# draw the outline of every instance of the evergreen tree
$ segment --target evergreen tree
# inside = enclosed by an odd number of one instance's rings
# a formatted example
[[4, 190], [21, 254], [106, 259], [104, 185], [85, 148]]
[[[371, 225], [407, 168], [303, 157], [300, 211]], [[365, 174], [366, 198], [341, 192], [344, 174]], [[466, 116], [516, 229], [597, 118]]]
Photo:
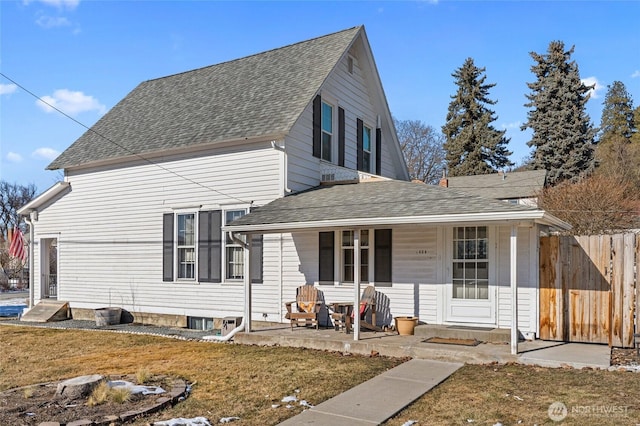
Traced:
[[600, 144], [605, 144], [612, 141], [630, 142], [632, 136], [636, 129], [634, 118], [633, 102], [631, 96], [627, 91], [625, 85], [619, 81], [614, 81], [612, 85], [607, 86], [608, 90], [603, 103], [603, 108], [600, 129]]
[[532, 128], [533, 132], [532, 138], [527, 145], [534, 148], [532, 165], [536, 169], [546, 169], [548, 173], [548, 182], [553, 185], [564, 180], [576, 181], [580, 177], [589, 174], [594, 168], [594, 143], [595, 131], [586, 112], [586, 104], [589, 98], [588, 91], [594, 87], [581, 83], [577, 63], [569, 60], [575, 48], [564, 51], [564, 42], [554, 41], [549, 44], [547, 54], [529, 53], [536, 63], [530, 68], [538, 80], [527, 85], [532, 92], [526, 96], [529, 101], [525, 106], [531, 108], [527, 114], [528, 120], [520, 129]]
[[632, 140], [637, 138], [636, 118], [634, 115], [633, 102], [623, 83], [616, 80], [612, 85], [608, 86], [608, 91], [605, 97], [600, 129], [600, 139], [596, 151], [596, 156], [598, 164], [597, 173], [619, 182], [627, 184], [628, 191], [625, 195], [629, 198], [636, 198], [640, 187], [640, 144]]
[[507, 158], [512, 153], [506, 149], [509, 139], [504, 137], [506, 130], [498, 130], [491, 124], [497, 119], [494, 112], [486, 105], [493, 105], [497, 102], [488, 98], [489, 91], [495, 84], [486, 84], [485, 68], [479, 68], [475, 66], [473, 59], [468, 58], [461, 67], [452, 74], [458, 89], [449, 106], [445, 125], [442, 128], [445, 139], [446, 160], [449, 176], [459, 176], [492, 173], [514, 164]]

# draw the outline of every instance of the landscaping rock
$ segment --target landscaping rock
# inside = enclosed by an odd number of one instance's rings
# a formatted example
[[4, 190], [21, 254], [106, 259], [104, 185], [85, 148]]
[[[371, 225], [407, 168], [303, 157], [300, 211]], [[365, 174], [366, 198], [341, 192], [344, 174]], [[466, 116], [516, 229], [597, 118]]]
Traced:
[[83, 398], [89, 395], [93, 390], [104, 378], [100, 375], [88, 375], [74, 378], [63, 381], [58, 384], [55, 396], [57, 398], [64, 398], [72, 400]]

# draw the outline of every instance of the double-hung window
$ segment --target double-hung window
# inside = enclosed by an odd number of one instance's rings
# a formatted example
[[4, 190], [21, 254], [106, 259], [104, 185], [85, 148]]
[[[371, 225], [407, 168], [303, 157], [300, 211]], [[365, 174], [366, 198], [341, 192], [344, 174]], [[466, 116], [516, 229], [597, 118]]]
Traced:
[[[354, 250], [354, 231], [350, 230], [342, 231], [342, 281], [348, 283], [354, 283]], [[369, 282], [369, 230], [360, 230], [360, 282]]]
[[[227, 232], [225, 240], [225, 262], [226, 278], [232, 280], [239, 280], [244, 278], [244, 250], [242, 246], [231, 238], [231, 234]], [[245, 215], [247, 210], [241, 209], [237, 210], [229, 210], [225, 211], [225, 225]]]
[[367, 127], [368, 126], [363, 126], [363, 171], [367, 172], [371, 172], [371, 154], [372, 150], [371, 145], [372, 132], [371, 128]]
[[453, 298], [458, 299], [489, 299], [489, 277], [488, 246], [487, 227], [483, 226], [476, 227], [455, 227], [453, 231]]
[[[221, 227], [246, 214], [246, 209], [235, 208], [227, 210], [202, 210], [195, 212], [178, 212], [164, 213], [162, 220], [162, 278], [164, 282], [189, 281], [201, 283], [221, 283], [227, 281], [231, 282], [244, 279], [245, 254], [243, 246], [222, 231]], [[263, 283], [263, 267], [262, 263], [263, 239], [261, 234], [252, 235], [251, 270], [251, 283]]]
[[322, 118], [321, 120], [322, 124], [321, 128], [322, 128], [321, 157], [322, 159], [330, 162], [332, 159], [332, 144], [334, 130], [333, 121], [333, 106], [323, 101], [322, 104]]
[[186, 279], [195, 280], [196, 255], [196, 237], [195, 233], [196, 225], [195, 223], [196, 219], [194, 213], [177, 214], [177, 236], [176, 241], [177, 247], [177, 279]]
[[[354, 230], [344, 230], [340, 231], [319, 232], [319, 285], [332, 285], [340, 283], [354, 284], [355, 261]], [[392, 229], [366, 229], [360, 231], [359, 245], [360, 249], [360, 282], [374, 284], [378, 286], [392, 286]]]

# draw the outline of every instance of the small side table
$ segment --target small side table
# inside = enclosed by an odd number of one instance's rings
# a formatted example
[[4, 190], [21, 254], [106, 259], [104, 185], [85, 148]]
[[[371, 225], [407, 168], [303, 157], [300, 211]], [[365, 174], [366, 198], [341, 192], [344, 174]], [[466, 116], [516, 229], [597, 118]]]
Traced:
[[335, 302], [328, 305], [333, 312], [331, 314], [331, 318], [334, 323], [335, 329], [344, 328], [346, 334], [349, 334], [352, 328], [352, 322], [353, 302]]

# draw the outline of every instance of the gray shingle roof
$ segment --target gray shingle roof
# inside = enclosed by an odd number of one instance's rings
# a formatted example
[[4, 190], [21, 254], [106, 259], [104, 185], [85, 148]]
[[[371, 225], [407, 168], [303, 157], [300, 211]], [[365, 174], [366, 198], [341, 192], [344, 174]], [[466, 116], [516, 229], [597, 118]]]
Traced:
[[453, 188], [464, 192], [488, 198], [501, 199], [511, 199], [535, 197], [537, 192], [541, 191], [544, 186], [546, 175], [546, 170], [534, 170], [530, 171], [512, 172], [506, 174], [496, 173], [482, 175], [451, 177], [448, 178], [448, 184], [449, 188]]
[[[152, 80], [141, 83], [74, 143], [49, 165], [46, 169], [58, 169], [99, 161], [184, 147], [285, 133], [291, 128], [332, 70], [363, 28], [355, 27], [343, 31], [224, 63]], [[99, 135], [103, 135], [116, 144], [110, 142]]]
[[236, 226], [329, 221], [346, 219], [403, 217], [441, 215], [454, 215], [503, 212], [510, 213], [539, 211], [536, 207], [510, 204], [503, 201], [493, 200], [467, 194], [447, 188], [403, 181], [392, 180], [385, 181], [327, 186], [320, 186], [275, 200], [264, 206], [257, 208], [251, 213], [236, 220], [229, 225], [230, 229]]

